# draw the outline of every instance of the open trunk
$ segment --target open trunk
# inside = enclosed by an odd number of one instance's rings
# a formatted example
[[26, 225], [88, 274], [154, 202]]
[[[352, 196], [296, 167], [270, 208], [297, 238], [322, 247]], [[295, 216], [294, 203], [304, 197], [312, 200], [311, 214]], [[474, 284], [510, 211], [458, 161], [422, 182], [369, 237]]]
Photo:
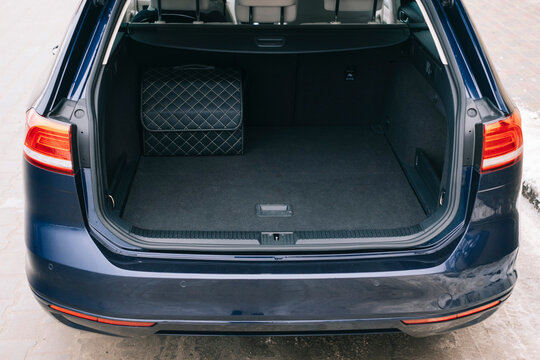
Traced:
[[[454, 108], [448, 77], [433, 49], [412, 36], [397, 44], [345, 51], [282, 53], [254, 53], [234, 51], [200, 51], [148, 45], [125, 36], [110, 59], [101, 79], [98, 98], [98, 115], [104, 214], [117, 226], [149, 243], [166, 241], [170, 244], [212, 240], [255, 239], [262, 245], [294, 245], [310, 239], [322, 239], [329, 245], [337, 238], [369, 238], [414, 235], [439, 220], [444, 210], [445, 195], [450, 171], [448, 163]], [[147, 151], [145, 133], [148, 129], [144, 122], [145, 94], [141, 95], [141, 84], [148, 71], [194, 65], [237, 70], [241, 75], [242, 147], [238, 154], [200, 155], [171, 153], [158, 154]], [[162, 97], [168, 90], [158, 89]]]

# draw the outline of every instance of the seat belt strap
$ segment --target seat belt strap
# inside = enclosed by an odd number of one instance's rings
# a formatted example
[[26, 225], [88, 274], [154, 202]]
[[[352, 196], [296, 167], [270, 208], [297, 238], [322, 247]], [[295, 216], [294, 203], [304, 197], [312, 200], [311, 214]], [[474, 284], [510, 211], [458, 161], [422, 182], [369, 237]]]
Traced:
[[378, 2], [380, 0], [374, 0], [373, 8], [372, 11], [371, 22], [374, 22], [376, 17], [377, 8]]
[[157, 8], [158, 18], [158, 22], [161, 23], [162, 21], [162, 13], [161, 0], [157, 0]]
[[[334, 23], [338, 23], [339, 21], [339, 14], [340, 0], [335, 0], [334, 20]], [[376, 1], [378, 0], [374, 0]]]
[[196, 12], [196, 21], [199, 22], [200, 22], [200, 0], [195, 0]]

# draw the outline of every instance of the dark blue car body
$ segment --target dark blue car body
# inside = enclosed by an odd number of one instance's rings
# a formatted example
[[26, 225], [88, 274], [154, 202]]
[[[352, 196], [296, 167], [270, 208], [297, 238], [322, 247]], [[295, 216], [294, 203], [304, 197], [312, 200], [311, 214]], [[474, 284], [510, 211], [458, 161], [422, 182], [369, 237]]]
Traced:
[[[115, 236], [98, 220], [92, 194], [92, 173], [82, 162], [72, 177], [42, 169], [25, 160], [27, 273], [30, 285], [40, 303], [59, 320], [71, 326], [110, 334], [127, 335], [162, 334], [250, 334], [254, 335], [329, 334], [400, 331], [419, 336], [452, 330], [481, 321], [493, 313], [499, 306], [454, 320], [418, 325], [406, 325], [402, 320], [441, 317], [465, 312], [509, 297], [517, 279], [514, 266], [518, 250], [518, 216], [516, 202], [520, 187], [522, 161], [502, 170], [483, 173], [475, 165], [463, 167], [461, 192], [467, 200], [460, 203], [455, 223], [431, 245], [410, 249], [337, 253], [283, 254], [207, 254], [142, 251], [134, 247], [120, 247], [108, 240]], [[112, 0], [99, 7], [92, 1], [83, 2], [70, 29], [49, 83], [34, 107], [38, 114], [48, 114], [58, 99], [81, 100], [108, 22], [119, 5]], [[429, 0], [429, 7], [439, 18], [454, 54], [469, 99], [488, 99], [504, 114], [513, 113], [513, 106], [504, 94], [467, 14], [459, 0], [447, 8], [438, 0]], [[152, 327], [122, 326], [93, 321], [52, 309], [50, 305], [104, 319], [156, 322]]]

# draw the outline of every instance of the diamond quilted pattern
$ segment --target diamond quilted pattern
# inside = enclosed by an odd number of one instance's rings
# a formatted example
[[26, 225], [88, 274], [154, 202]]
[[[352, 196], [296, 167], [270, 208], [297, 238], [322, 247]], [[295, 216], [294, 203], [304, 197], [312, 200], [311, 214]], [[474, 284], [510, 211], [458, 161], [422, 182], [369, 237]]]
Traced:
[[153, 68], [144, 73], [142, 83], [141, 104], [144, 139], [144, 154], [156, 156], [234, 155], [243, 153], [242, 94], [242, 86], [240, 71], [236, 69], [194, 68], [188, 69], [176, 67], [177, 68]]
[[243, 153], [243, 127], [233, 131], [208, 131], [186, 132], [151, 132], [145, 131], [144, 154], [151, 156], [196, 156], [219, 155], [239, 155]]
[[225, 130], [233, 130], [239, 128], [242, 118], [241, 79], [239, 69], [221, 69], [215, 68], [205, 69], [153, 68], [143, 74], [142, 89], [142, 106], [143, 124], [148, 131]]

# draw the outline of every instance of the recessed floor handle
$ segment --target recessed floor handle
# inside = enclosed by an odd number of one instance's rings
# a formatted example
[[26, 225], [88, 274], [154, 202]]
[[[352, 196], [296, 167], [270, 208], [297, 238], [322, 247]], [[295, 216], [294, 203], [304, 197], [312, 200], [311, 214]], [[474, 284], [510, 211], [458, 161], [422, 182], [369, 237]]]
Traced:
[[293, 213], [291, 205], [285, 204], [256, 204], [256, 212], [257, 216], [262, 217], [289, 217], [293, 215]]
[[263, 37], [258, 37], [260, 38], [256, 38], [256, 43], [258, 47], [267, 48], [276, 48], [283, 47], [285, 44], [285, 38], [281, 37], [271, 37], [267, 38]]

